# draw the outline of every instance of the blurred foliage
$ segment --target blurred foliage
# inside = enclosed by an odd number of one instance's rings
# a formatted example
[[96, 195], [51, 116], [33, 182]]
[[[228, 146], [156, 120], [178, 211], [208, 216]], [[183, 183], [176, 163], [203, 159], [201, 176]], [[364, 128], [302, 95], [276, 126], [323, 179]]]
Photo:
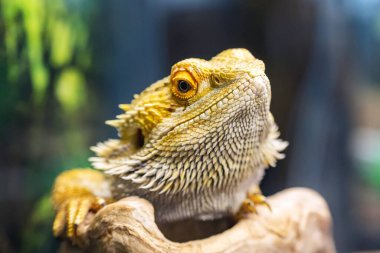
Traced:
[[63, 106], [66, 111], [70, 113], [75, 111], [83, 105], [86, 99], [86, 88], [84, 84], [85, 83], [83, 75], [79, 72], [74, 69], [66, 69], [59, 75], [55, 92], [56, 96], [58, 100]]
[[[81, 90], [82, 95], [86, 93], [85, 82], [81, 72], [88, 67], [91, 61], [91, 56], [88, 41], [89, 34], [86, 19], [92, 11], [89, 4], [84, 4], [87, 0], [78, 1], [60, 0], [1, 0], [5, 33], [5, 45], [7, 64], [7, 79], [9, 83], [15, 85], [27, 70], [31, 81], [34, 103], [39, 104], [43, 102], [50, 84], [55, 89], [62, 90], [56, 92], [57, 98], [63, 107], [69, 107], [67, 113], [78, 109], [81, 104], [68, 101], [67, 97], [61, 98], [63, 85], [67, 85], [73, 91]], [[67, 83], [68, 78], [75, 79], [71, 84]], [[56, 77], [51, 74], [52, 70], [57, 71]]]
[[52, 252], [57, 245], [56, 241], [52, 240], [51, 223], [54, 214], [51, 205], [49, 196], [45, 195], [50, 191], [52, 182], [58, 173], [71, 167], [89, 166], [87, 159], [90, 154], [88, 149], [91, 132], [91, 126], [88, 122], [97, 110], [94, 89], [89, 89], [89, 76], [92, 66], [92, 46], [90, 42], [91, 22], [96, 12], [96, 1], [85, 0], [0, 0], [0, 37], [4, 37], [4, 44], [0, 43], [0, 140], [1, 156], [12, 157], [16, 170], [25, 180], [18, 187], [23, 190], [23, 197], [29, 201], [26, 206], [24, 213], [26, 223], [19, 222], [23, 230], [21, 238], [16, 238], [20, 244], [16, 252]]
[[25, 227], [23, 234], [23, 242], [22, 246], [21, 251], [26, 253], [29, 252], [36, 252], [36, 248], [40, 252], [51, 252], [54, 248], [54, 242], [51, 230], [51, 225], [53, 221], [54, 215], [53, 208], [50, 200], [50, 196], [48, 195], [42, 198], [37, 202], [35, 207], [28, 222]]
[[[4, 34], [5, 41], [4, 48], [0, 48], [0, 58], [5, 58], [5, 66], [0, 65], [0, 71], [6, 74], [0, 81], [6, 85], [0, 85], [0, 136], [9, 141], [12, 129], [18, 140], [25, 142], [16, 144], [26, 146], [28, 160], [38, 160], [42, 157], [52, 155], [59, 156], [63, 149], [70, 150], [74, 158], [79, 154], [87, 154], [88, 145], [86, 139], [84, 122], [96, 111], [95, 106], [83, 108], [93, 95], [88, 87], [87, 75], [91, 67], [91, 45], [89, 41], [91, 19], [95, 12], [96, 1], [86, 0], [0, 0], [1, 8], [0, 25], [0, 33]], [[42, 166], [40, 160], [37, 166]], [[15, 145], [11, 140], [10, 145]]]
[[[87, 147], [85, 138], [81, 132], [84, 122], [91, 114], [94, 107], [84, 108], [91, 98], [91, 91], [87, 82], [87, 75], [91, 67], [91, 46], [89, 42], [90, 30], [89, 26], [91, 18], [94, 14], [96, 3], [89, 0], [0, 0], [1, 7], [0, 18], [0, 35], [4, 35], [5, 41], [4, 45], [0, 45], [0, 58], [5, 58], [5, 64], [0, 63], [1, 78], [0, 82], [4, 84], [0, 86], [0, 136], [9, 141], [13, 129], [19, 140], [23, 138], [25, 148], [29, 153], [30, 158], [37, 158], [48, 153], [58, 154], [60, 150], [53, 150], [56, 145], [65, 146], [76, 154]], [[49, 135], [56, 139], [47, 141]], [[45, 138], [44, 145], [37, 145]], [[52, 151], [46, 151], [48, 146]]]

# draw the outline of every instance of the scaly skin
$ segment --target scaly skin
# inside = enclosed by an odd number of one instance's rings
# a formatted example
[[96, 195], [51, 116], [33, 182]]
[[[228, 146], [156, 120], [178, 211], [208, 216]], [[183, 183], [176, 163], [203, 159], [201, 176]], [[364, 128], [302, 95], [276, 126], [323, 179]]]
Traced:
[[[75, 236], [75, 226], [81, 223], [90, 206], [98, 203], [99, 199], [119, 199], [133, 194], [150, 200], [155, 208], [157, 221], [169, 221], [187, 218], [211, 219], [226, 215], [236, 214], [243, 202], [241, 211], [254, 212], [254, 205], [265, 203], [265, 198], [260, 194], [246, 194], [250, 186], [259, 184], [266, 168], [275, 165], [276, 161], [285, 157], [280, 153], [288, 144], [279, 139], [279, 132], [270, 111], [271, 94], [269, 81], [264, 72], [264, 64], [244, 49], [231, 49], [222, 52], [209, 61], [191, 58], [177, 63], [172, 68], [171, 75], [153, 84], [134, 98], [131, 104], [119, 106], [126, 112], [106, 123], [117, 128], [120, 139], [107, 141], [91, 148], [98, 156], [90, 159], [95, 168], [103, 171], [108, 176], [103, 176], [100, 172], [75, 170], [66, 172], [57, 179], [53, 191], [53, 199], [58, 215], [53, 230], [56, 235], [62, 234], [66, 223], [66, 233], [71, 238]], [[100, 184], [111, 192], [101, 195], [99, 191]], [[88, 179], [90, 174], [99, 180]], [[73, 175], [82, 180], [72, 180]]]

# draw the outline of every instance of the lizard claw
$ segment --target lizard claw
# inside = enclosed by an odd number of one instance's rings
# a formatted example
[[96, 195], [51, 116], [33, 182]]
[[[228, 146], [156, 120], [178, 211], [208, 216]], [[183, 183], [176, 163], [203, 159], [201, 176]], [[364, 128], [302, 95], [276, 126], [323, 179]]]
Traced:
[[105, 205], [107, 201], [105, 199], [93, 196], [81, 196], [83, 197], [71, 198], [63, 202], [58, 209], [53, 225], [53, 233], [55, 237], [64, 236], [68, 237], [71, 241], [75, 243], [77, 238], [77, 229], [79, 225], [83, 222], [87, 214], [91, 211], [95, 212]]
[[260, 187], [256, 187], [247, 193], [247, 197], [243, 202], [236, 216], [237, 220], [245, 217], [249, 214], [252, 213], [257, 214], [257, 206], [261, 205], [266, 206], [271, 212], [272, 210], [270, 205], [267, 201], [266, 197], [262, 194], [260, 189], [258, 188]]
[[104, 175], [97, 171], [89, 169], [72, 169], [61, 173], [57, 178], [54, 184], [52, 192], [52, 200], [54, 208], [57, 212], [52, 229], [55, 237], [60, 237], [67, 238], [74, 244], [80, 245], [81, 236], [78, 232], [78, 228], [84, 221], [88, 213], [92, 212], [96, 212], [104, 206], [112, 201], [108, 183]]
[[64, 209], [59, 209], [57, 213], [53, 223], [53, 235], [56, 237], [61, 236], [59, 235], [63, 234], [65, 227], [66, 213]]

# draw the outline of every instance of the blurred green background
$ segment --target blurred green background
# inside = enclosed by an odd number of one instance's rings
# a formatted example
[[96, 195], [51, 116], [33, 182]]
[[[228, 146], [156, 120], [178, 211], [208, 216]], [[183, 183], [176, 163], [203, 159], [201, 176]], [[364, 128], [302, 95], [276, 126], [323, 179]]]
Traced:
[[53, 214], [49, 197], [49, 192], [55, 176], [63, 170], [72, 167], [90, 166], [87, 160], [90, 154], [88, 148], [95, 135], [96, 127], [92, 129], [91, 125], [102, 125], [105, 116], [98, 117], [100, 101], [98, 86], [92, 79], [94, 66], [93, 47], [91, 41], [91, 25], [95, 17], [97, 7], [95, 1], [1, 0], [0, 36], [2, 40], [0, 51], [1, 64], [0, 97], [1, 183], [6, 189], [0, 193], [1, 208], [0, 245], [0, 252], [53, 252], [56, 242], [52, 239], [50, 229]]
[[285, 139], [290, 142], [286, 159], [280, 162], [277, 168], [269, 170], [263, 182], [263, 192], [268, 195], [291, 186], [307, 186], [319, 191], [328, 201], [334, 220], [334, 235], [339, 252], [380, 249], [380, 29], [380, 0], [294, 0], [286, 1], [242, 0], [236, 1], [192, 0], [132, 0], [128, 1], [70, 0], [0, 0], [0, 159], [0, 252], [55, 252], [60, 243], [51, 236], [52, 210], [49, 195], [55, 177], [65, 169], [89, 166], [90, 146], [116, 135], [114, 130], [104, 125], [104, 121], [112, 118], [119, 113], [117, 104], [130, 102], [133, 94], [139, 92], [153, 82], [169, 74], [171, 65], [188, 57], [210, 58], [224, 49], [235, 47], [245, 47], [266, 63], [266, 71], [271, 81], [273, 94], [272, 110]]

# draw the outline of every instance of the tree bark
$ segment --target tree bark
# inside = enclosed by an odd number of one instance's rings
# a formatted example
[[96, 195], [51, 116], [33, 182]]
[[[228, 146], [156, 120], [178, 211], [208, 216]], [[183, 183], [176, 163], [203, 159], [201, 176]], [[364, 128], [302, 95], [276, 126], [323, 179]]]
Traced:
[[[112, 204], [106, 206], [95, 215], [88, 215], [85, 223], [78, 227], [78, 231], [81, 247], [86, 252], [184, 252], [205, 252], [209, 253], [224, 252], [300, 252], [305, 253], [336, 252], [331, 233], [331, 216], [327, 204], [319, 194], [311, 190], [303, 188], [291, 188], [278, 193], [268, 198], [272, 211], [262, 206], [258, 206], [258, 213], [238, 221], [235, 225], [221, 233], [199, 240], [195, 240], [181, 243], [168, 240], [161, 232], [154, 220], [154, 209], [148, 201], [137, 197], [129, 197]], [[67, 243], [62, 247], [61, 252], [73, 252]]]

